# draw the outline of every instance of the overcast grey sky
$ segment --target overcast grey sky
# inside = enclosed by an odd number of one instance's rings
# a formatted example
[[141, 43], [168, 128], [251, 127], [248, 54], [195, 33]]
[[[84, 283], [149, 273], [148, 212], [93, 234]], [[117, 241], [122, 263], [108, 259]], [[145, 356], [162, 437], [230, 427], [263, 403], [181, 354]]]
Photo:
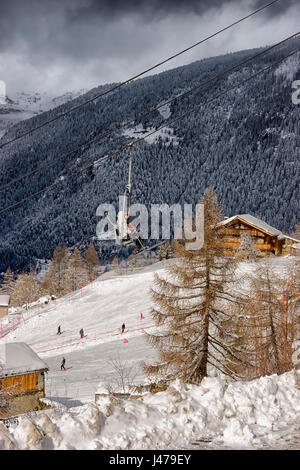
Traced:
[[[0, 78], [6, 82], [8, 96], [18, 91], [47, 91], [56, 96], [64, 92], [83, 88], [88, 89], [109, 82], [121, 81], [186, 47], [243, 16], [271, 0], [84, 0], [0, 0]], [[273, 43], [299, 30], [300, 0], [282, 0], [277, 4], [259, 14], [163, 66], [157, 72], [192, 62], [201, 58]]]

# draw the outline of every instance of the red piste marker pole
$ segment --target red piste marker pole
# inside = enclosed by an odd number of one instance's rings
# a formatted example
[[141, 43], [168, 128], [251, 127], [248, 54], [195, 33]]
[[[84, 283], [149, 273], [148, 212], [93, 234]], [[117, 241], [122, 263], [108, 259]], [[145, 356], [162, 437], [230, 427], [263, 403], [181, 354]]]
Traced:
[[143, 317], [143, 313], [139, 314], [142, 316], [140, 318], [142, 321]]

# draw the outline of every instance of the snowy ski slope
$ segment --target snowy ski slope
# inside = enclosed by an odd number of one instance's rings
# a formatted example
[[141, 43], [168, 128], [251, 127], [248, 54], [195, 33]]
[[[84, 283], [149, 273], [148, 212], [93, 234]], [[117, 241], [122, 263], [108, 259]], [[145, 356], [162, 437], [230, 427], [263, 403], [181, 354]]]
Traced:
[[[25, 342], [31, 346], [49, 366], [49, 372], [46, 377], [46, 395], [64, 403], [85, 402], [93, 400], [99, 381], [109, 381], [113, 371], [109, 362], [119, 356], [137, 369], [136, 381], [144, 381], [144, 376], [140, 365], [156, 357], [156, 351], [145, 341], [144, 332], [152, 329], [154, 324], [150, 314], [151, 304], [150, 290], [154, 272], [162, 274], [170, 260], [161, 262], [127, 273], [108, 272], [81, 290], [72, 293], [47, 305], [36, 305], [27, 312], [22, 311], [22, 315], [13, 315], [19, 323], [15, 330], [5, 336], [0, 342], [7, 341]], [[281, 273], [289, 261], [288, 257], [260, 261], [269, 263]], [[235, 276], [240, 280], [256, 266], [250, 263], [244, 262], [240, 264]], [[60, 365], [63, 355], [66, 359], [66, 373], [60, 371]], [[121, 336], [121, 326], [124, 321], [126, 328], [125, 333]], [[86, 336], [81, 340], [79, 332], [82, 327]], [[59, 324], [63, 335], [56, 335]], [[125, 337], [129, 343], [122, 343]]]
[[[46, 377], [46, 395], [59, 401], [72, 405], [75, 398], [77, 402], [93, 400], [99, 381], [108, 380], [113, 372], [109, 362], [119, 356], [137, 369], [136, 381], [143, 380], [144, 376], [140, 367], [141, 363], [156, 357], [156, 352], [149, 346], [144, 337], [144, 331], [151, 330], [154, 324], [150, 315], [151, 301], [149, 293], [153, 277], [153, 272], [163, 271], [163, 262], [125, 275], [110, 272], [82, 289], [44, 306], [35, 306], [22, 314], [18, 327], [3, 338], [0, 342], [25, 342], [31, 346], [49, 366], [49, 371]], [[60, 365], [63, 355], [66, 359], [66, 372], [60, 372]], [[126, 326], [125, 333], [121, 335], [121, 326], [124, 321]], [[81, 340], [79, 332], [82, 327], [86, 336]], [[59, 324], [61, 327], [62, 335], [56, 335]], [[125, 337], [129, 343], [123, 342]]]

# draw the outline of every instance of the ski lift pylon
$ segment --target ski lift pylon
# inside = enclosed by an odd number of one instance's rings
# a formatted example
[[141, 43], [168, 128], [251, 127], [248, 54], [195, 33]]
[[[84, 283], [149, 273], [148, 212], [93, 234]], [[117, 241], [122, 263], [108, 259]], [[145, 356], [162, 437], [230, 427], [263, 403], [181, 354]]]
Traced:
[[122, 210], [118, 213], [116, 226], [115, 229], [115, 233], [116, 243], [121, 246], [124, 246], [135, 243], [139, 249], [144, 247], [142, 242], [136, 229], [130, 225], [130, 219], [131, 197], [131, 186], [132, 164], [132, 157], [133, 141], [129, 145], [129, 163], [128, 178], [128, 182], [125, 188]]

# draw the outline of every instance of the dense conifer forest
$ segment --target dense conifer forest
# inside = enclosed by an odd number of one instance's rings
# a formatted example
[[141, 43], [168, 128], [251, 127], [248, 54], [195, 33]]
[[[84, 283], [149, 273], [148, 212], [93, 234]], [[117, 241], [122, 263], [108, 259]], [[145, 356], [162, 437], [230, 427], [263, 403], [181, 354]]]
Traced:
[[[134, 146], [133, 173], [133, 202], [148, 204], [155, 203], [196, 203], [207, 187], [212, 186], [228, 217], [238, 213], [249, 213], [259, 217], [280, 230], [293, 231], [300, 217], [299, 187], [300, 105], [292, 104], [292, 81], [300, 78], [299, 56], [296, 55], [171, 126], [167, 132], [148, 142], [142, 142]], [[39, 259], [50, 259], [57, 245], [64, 244], [83, 252], [93, 240], [102, 263], [110, 261], [118, 252], [123, 257], [129, 254], [130, 249], [118, 248], [113, 242], [101, 242], [96, 240], [97, 208], [100, 203], [113, 203], [117, 209], [119, 195], [123, 194], [128, 172], [128, 151], [119, 154], [70, 179], [0, 215], [0, 271], [4, 272], [9, 265], [15, 273], [27, 269]], [[199, 61], [135, 81], [91, 103], [0, 150], [0, 186], [55, 158], [94, 137], [195, 86], [202, 81], [254, 54], [254, 49]], [[4, 208], [36, 192], [130, 142], [135, 137], [134, 128], [145, 131], [156, 128], [252, 74], [261, 68], [269, 65], [299, 47], [300, 41], [294, 40], [252, 61], [235, 71], [174, 102], [170, 106], [130, 125], [131, 130], [118, 132], [0, 191], [0, 209]], [[71, 102], [12, 127], [1, 139], [1, 143], [100, 93], [112, 85], [107, 85], [93, 90]]]

